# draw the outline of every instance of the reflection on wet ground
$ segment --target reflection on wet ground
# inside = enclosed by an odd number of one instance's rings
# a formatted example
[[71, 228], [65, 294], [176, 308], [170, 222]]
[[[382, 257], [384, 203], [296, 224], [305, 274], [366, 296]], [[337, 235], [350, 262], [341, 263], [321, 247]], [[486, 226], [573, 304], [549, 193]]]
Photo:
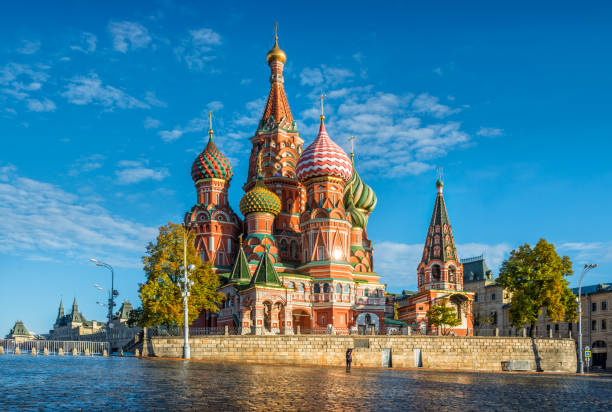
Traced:
[[612, 410], [612, 377], [601, 377], [534, 374], [503, 374], [424, 371], [354, 369], [349, 375], [341, 368], [314, 368], [283, 366], [224, 364], [153, 359], [53, 356], [0, 355], [0, 410], [20, 409], [147, 410], [347, 410], [520, 410], [531, 408], [547, 410]]

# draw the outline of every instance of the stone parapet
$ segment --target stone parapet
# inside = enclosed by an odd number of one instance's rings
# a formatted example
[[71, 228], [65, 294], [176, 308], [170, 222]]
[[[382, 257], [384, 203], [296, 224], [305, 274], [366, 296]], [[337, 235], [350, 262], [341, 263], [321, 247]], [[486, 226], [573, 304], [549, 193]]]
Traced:
[[[517, 361], [530, 365], [531, 370], [576, 372], [576, 351], [574, 341], [570, 339], [536, 339], [517, 337], [461, 337], [439, 336], [356, 336], [302, 335], [284, 336], [240, 335], [218, 336], [199, 336], [190, 338], [191, 358], [200, 360], [271, 364], [344, 366], [346, 349], [353, 348], [353, 367], [383, 367], [384, 353], [390, 350], [392, 367], [403, 368], [455, 369], [459, 370], [502, 371], [502, 362]], [[179, 337], [151, 337], [153, 356], [178, 358], [182, 356], [183, 340]]]

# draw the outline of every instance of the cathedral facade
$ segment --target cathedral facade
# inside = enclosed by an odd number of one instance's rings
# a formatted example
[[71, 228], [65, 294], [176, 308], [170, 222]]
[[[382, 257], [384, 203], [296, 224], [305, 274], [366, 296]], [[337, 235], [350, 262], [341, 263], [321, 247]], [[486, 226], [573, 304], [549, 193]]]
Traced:
[[377, 203], [376, 194], [361, 178], [355, 169], [353, 154], [349, 155], [327, 135], [322, 109], [319, 131], [312, 144], [305, 148], [285, 94], [283, 73], [286, 57], [275, 38], [274, 47], [267, 53], [267, 62], [271, 70], [269, 95], [256, 131], [250, 139], [251, 147], [247, 180], [242, 187], [245, 193], [239, 204], [242, 219], [232, 208], [228, 200], [228, 191], [233, 175], [231, 164], [215, 145], [211, 126], [208, 143], [194, 162], [191, 171], [197, 194], [196, 203], [185, 216], [185, 225], [196, 232], [196, 248], [203, 262], [210, 262], [222, 281], [221, 291], [226, 297], [218, 314], [202, 313], [193, 326], [234, 326], [238, 333], [271, 334], [280, 333], [291, 334], [297, 332], [380, 333], [384, 330], [385, 288], [374, 269], [372, 243], [367, 236], [367, 222]]

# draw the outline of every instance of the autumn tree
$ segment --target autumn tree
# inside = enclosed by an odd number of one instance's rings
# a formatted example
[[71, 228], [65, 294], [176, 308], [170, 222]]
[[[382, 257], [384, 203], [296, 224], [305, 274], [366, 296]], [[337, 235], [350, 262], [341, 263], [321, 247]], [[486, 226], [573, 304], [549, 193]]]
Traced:
[[461, 325], [461, 320], [458, 316], [455, 308], [446, 305], [445, 300], [439, 304], [432, 305], [426, 314], [429, 324], [439, 327], [442, 335], [448, 335], [454, 327]]
[[201, 264], [194, 245], [195, 235], [189, 231], [185, 232], [183, 226], [173, 223], [169, 223], [159, 228], [159, 233], [155, 243], [151, 242], [147, 245], [146, 254], [142, 259], [147, 280], [139, 289], [142, 309], [138, 323], [143, 326], [164, 325], [168, 326], [175, 325], [184, 326], [184, 316], [183, 303], [180, 285], [183, 279], [183, 272], [180, 268], [184, 265], [184, 238], [186, 234], [186, 265], [194, 264], [197, 268], [188, 276], [193, 282], [188, 300], [189, 318], [189, 323], [193, 322], [203, 309], [217, 313], [219, 304], [222, 300], [222, 295], [217, 290], [219, 286], [219, 278], [213, 271], [210, 263]]
[[572, 321], [576, 319], [577, 304], [574, 295], [568, 286], [570, 282], [566, 279], [573, 274], [571, 260], [566, 256], [560, 257], [555, 250], [554, 245], [541, 238], [533, 249], [527, 243], [511, 252], [509, 258], [503, 262], [497, 282], [506, 290], [512, 293], [509, 315], [510, 321], [515, 327], [520, 328], [527, 324], [531, 326], [531, 336], [536, 337], [536, 325], [543, 308], [546, 308], [546, 316], [551, 322]]

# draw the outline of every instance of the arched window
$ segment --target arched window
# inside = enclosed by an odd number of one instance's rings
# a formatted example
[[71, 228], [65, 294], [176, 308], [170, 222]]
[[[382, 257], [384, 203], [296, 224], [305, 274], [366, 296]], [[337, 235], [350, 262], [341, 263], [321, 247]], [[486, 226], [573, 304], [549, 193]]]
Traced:
[[295, 285], [294, 282], [290, 281], [292, 282], [289, 282], [288, 287], [290, 289], [295, 289]]
[[433, 281], [438, 282], [441, 280], [441, 275], [440, 266], [436, 265], [435, 264], [432, 268], [432, 275]]
[[341, 294], [342, 292], [342, 288], [341, 284], [337, 284], [336, 287], [336, 292], [337, 294]]
[[370, 294], [369, 289], [365, 289], [364, 291], [364, 295], [365, 297], [369, 297]]
[[304, 292], [304, 285], [303, 283], [299, 283], [298, 287], [298, 291], [300, 292]]
[[314, 287], [314, 293], [320, 293], [320, 286], [319, 284], [315, 284]]
[[325, 293], [329, 293], [329, 284], [325, 283], [323, 285], [323, 292]]
[[451, 283], [456, 283], [457, 281], [456, 270], [454, 267], [450, 267], [448, 271], [448, 281]]
[[423, 285], [425, 280], [425, 272], [424, 268], [421, 268], [419, 274], [419, 286]]
[[348, 284], [344, 286], [344, 292], [345, 294], [349, 294], [350, 292], [350, 287]]

